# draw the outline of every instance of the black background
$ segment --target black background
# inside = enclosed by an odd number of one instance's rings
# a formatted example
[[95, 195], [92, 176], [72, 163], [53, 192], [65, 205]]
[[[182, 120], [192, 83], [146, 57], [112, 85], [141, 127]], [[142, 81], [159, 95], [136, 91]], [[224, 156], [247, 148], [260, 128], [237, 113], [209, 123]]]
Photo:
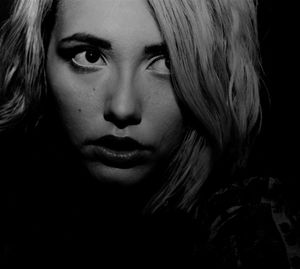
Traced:
[[[262, 61], [263, 71], [262, 78], [263, 82], [262, 87], [262, 98], [264, 107], [263, 112], [263, 128], [250, 159], [250, 165], [251, 173], [255, 175], [264, 175], [276, 177], [290, 185], [299, 187], [300, 183], [298, 183], [299, 174], [298, 170], [299, 162], [299, 141], [300, 135], [298, 125], [300, 122], [298, 118], [299, 111], [299, 102], [297, 98], [299, 89], [298, 59], [297, 36], [297, 26], [295, 22], [298, 15], [293, 14], [293, 10], [297, 11], [296, 7], [279, 4], [271, 0], [258, 0], [258, 14], [259, 36]], [[8, 15], [9, 0], [0, 0], [0, 24]], [[268, 101], [267, 92], [270, 98], [270, 104]]]

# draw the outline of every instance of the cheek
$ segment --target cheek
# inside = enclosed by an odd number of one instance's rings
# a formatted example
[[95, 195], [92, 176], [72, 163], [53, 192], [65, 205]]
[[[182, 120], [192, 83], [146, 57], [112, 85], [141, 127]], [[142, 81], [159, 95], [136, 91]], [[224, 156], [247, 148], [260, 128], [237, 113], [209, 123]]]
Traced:
[[159, 147], [161, 150], [163, 152], [172, 150], [173, 147], [180, 143], [183, 137], [184, 130], [182, 121], [181, 114], [178, 113], [178, 111], [167, 111], [165, 111], [170, 113], [168, 114], [169, 113], [162, 114], [160, 120], [157, 121], [157, 127], [159, 131]]
[[160, 152], [164, 152], [168, 151], [181, 141], [183, 137], [184, 130], [182, 114], [178, 105], [172, 88], [169, 82], [168, 83], [164, 83], [156, 87], [156, 91], [152, 91], [153, 93], [151, 102], [148, 103], [147, 110], [145, 114], [145, 118], [151, 123], [153, 134], [156, 138], [157, 146]]
[[91, 122], [96, 120], [98, 114], [98, 105], [95, 101], [93, 87], [88, 85], [84, 85], [69, 75], [71, 74], [64, 71], [64, 69], [58, 66], [52, 65], [52, 67], [47, 70], [47, 76], [49, 88], [54, 98], [55, 111], [57, 112], [72, 141], [76, 144], [78, 144], [86, 134], [92, 126]]

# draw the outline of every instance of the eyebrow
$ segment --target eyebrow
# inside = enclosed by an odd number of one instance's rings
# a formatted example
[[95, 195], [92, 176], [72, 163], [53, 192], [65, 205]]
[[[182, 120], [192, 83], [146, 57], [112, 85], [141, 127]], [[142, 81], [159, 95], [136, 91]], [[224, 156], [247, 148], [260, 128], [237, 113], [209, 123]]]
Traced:
[[145, 47], [144, 52], [147, 55], [167, 55], [168, 53], [168, 49], [166, 43], [162, 42], [162, 43], [150, 45]]
[[[112, 43], [108, 40], [98, 37], [88, 33], [76, 33], [72, 35], [64, 38], [59, 41], [59, 43], [64, 43], [79, 42], [88, 43], [106, 50], [112, 50]], [[168, 54], [168, 50], [167, 46], [165, 42], [162, 42], [157, 44], [153, 44], [145, 46], [144, 51], [145, 55], [166, 55]]]
[[112, 45], [110, 41], [95, 36], [87, 33], [76, 33], [72, 35], [64, 38], [60, 40], [60, 44], [61, 43], [82, 42], [91, 44], [95, 46], [100, 47], [107, 50], [111, 50], [112, 49]]

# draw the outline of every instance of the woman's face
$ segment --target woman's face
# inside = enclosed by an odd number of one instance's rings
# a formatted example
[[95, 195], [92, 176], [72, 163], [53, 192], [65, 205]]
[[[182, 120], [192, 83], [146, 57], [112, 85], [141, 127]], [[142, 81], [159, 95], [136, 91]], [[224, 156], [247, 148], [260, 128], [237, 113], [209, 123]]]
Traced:
[[47, 57], [47, 76], [49, 85], [56, 101], [57, 108], [63, 124], [72, 143], [79, 152], [83, 163], [93, 177], [103, 181], [125, 184], [137, 183], [151, 175], [163, 162], [182, 139], [183, 133], [182, 116], [176, 101], [170, 81], [168, 59], [165, 45], [158, 27], [145, 0], [74, 0], [70, 1], [62, 0], [58, 12], [57, 20], [50, 41]]

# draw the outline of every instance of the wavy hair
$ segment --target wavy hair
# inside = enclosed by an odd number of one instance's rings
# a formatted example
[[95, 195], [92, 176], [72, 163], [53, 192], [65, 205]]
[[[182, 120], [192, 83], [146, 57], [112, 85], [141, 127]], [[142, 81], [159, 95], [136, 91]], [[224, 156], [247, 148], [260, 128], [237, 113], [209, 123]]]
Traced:
[[170, 168], [171, 174], [170, 180], [154, 200], [152, 205], [157, 209], [170, 200], [175, 199], [177, 206], [190, 211], [197, 201], [197, 197], [202, 186], [214, 169], [220, 169], [224, 174], [226, 169], [232, 174], [246, 163], [247, 157], [255, 136], [260, 128], [261, 110], [259, 90], [259, 72], [260, 66], [258, 48], [258, 40], [256, 11], [257, 5], [254, 0], [183, 0], [179, 1], [165, 0], [148, 0], [161, 31], [168, 46], [171, 63], [172, 82], [174, 89], [188, 126], [185, 139]]
[[50, 25], [50, 16], [54, 1], [52, 0], [15, 0], [12, 4], [13, 9], [9, 18], [2, 27], [0, 33], [0, 45], [1, 49], [0, 70], [0, 133], [12, 129], [20, 124], [32, 122], [34, 124], [40, 114], [42, 97], [45, 93], [47, 89], [45, 71], [45, 48], [44, 44], [49, 39], [50, 31], [46, 31]]
[[[185, 138], [176, 155], [171, 162], [165, 184], [150, 203], [151, 210], [156, 210], [171, 200], [175, 201], [176, 207], [190, 212], [196, 203], [201, 188], [218, 165], [225, 163], [226, 168], [233, 172], [244, 164], [256, 133], [260, 127], [259, 66], [256, 13], [256, 0], [148, 0], [149, 6], [159, 26], [168, 48], [171, 62], [171, 80], [187, 126]], [[37, 119], [41, 109], [40, 105], [47, 88], [45, 72], [45, 56], [52, 28], [54, 24], [57, 4], [56, 0], [15, 0], [12, 15], [1, 30], [0, 89], [0, 133], [17, 125], [31, 118]]]

